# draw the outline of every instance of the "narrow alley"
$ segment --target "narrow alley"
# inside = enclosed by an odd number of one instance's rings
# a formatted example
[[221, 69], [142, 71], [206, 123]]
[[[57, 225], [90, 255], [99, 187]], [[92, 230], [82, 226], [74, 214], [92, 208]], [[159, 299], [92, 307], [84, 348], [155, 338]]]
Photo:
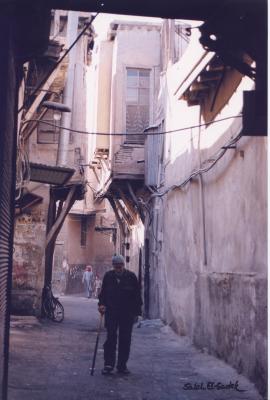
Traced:
[[38, 320], [34, 317], [12, 317], [11, 323], [9, 381], [9, 400], [84, 400], [88, 399], [129, 400], [195, 400], [199, 399], [216, 400], [237, 399], [254, 400], [262, 399], [252, 384], [224, 362], [199, 351], [192, 346], [186, 337], [177, 336], [168, 326], [164, 326], [160, 320], [144, 320], [134, 325], [132, 346], [129, 367], [132, 373], [128, 377], [114, 373], [110, 376], [100, 375], [103, 364], [103, 352], [102, 347], [105, 337], [105, 329], [101, 333], [94, 376], [89, 375], [95, 343], [99, 316], [97, 310], [97, 300], [84, 298], [79, 296], [65, 296], [60, 299], [65, 308], [65, 320], [60, 324], [45, 320]]
[[[0, 0], [1, 57], [0, 92], [0, 400], [267, 400], [268, 378], [268, 199], [267, 52], [268, 25], [266, 0], [186, 0], [159, 2], [152, 0], [134, 2], [81, 0]], [[115, 363], [116, 332], [118, 328], [120, 355]], [[107, 342], [105, 327], [100, 325], [100, 313], [106, 314]], [[95, 376], [90, 371], [96, 354]], [[97, 336], [100, 345], [95, 353]]]

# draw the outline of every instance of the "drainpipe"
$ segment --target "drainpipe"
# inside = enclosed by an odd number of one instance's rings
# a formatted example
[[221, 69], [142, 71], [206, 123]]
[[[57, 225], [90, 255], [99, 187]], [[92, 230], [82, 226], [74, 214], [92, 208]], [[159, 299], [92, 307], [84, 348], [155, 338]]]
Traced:
[[[77, 46], [75, 45], [71, 50], [69, 54], [69, 58], [66, 83], [63, 94], [63, 103], [72, 109], [75, 68], [76, 54]], [[59, 140], [57, 159], [57, 165], [64, 166], [68, 166], [68, 151], [69, 147], [70, 131], [62, 129], [60, 133]], [[76, 38], [77, 37], [78, 27], [79, 12], [70, 11], [68, 12], [67, 33], [66, 44], [66, 48], [69, 48]], [[65, 128], [71, 129], [72, 113], [64, 113], [62, 118], [61, 125]]]

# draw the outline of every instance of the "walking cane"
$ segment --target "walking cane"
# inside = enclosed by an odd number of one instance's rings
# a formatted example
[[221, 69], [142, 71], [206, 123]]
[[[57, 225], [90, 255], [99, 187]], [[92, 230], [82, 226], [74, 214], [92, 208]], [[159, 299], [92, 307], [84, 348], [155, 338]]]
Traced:
[[95, 348], [93, 358], [91, 372], [91, 376], [93, 376], [94, 372], [95, 363], [97, 351], [98, 347], [99, 339], [100, 334], [102, 325], [103, 314], [100, 314], [100, 318], [97, 334]]

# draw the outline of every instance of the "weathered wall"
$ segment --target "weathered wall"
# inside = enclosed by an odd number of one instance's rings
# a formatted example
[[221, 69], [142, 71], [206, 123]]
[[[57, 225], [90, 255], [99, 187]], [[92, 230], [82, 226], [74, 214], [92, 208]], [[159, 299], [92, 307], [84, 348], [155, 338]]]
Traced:
[[[267, 230], [267, 198], [266, 194], [267, 148], [266, 138], [241, 138], [233, 149], [229, 149], [223, 157], [210, 171], [193, 180], [185, 188], [171, 191], [162, 200], [155, 200], [156, 204], [152, 209], [157, 211], [152, 223], [158, 227], [150, 227], [147, 234], [152, 239], [151, 278], [151, 316], [156, 317], [158, 308], [161, 317], [182, 335], [190, 336], [196, 345], [222, 358], [255, 382], [260, 390], [265, 390], [266, 378], [266, 292], [267, 248], [266, 244]], [[184, 181], [194, 171], [202, 167], [210, 166], [218, 150], [241, 131], [241, 119], [230, 119], [211, 125], [207, 129], [199, 128], [167, 135], [165, 141], [165, 186], [162, 190]], [[199, 124], [199, 106], [187, 107], [185, 102], [174, 97], [175, 87], [174, 83], [181, 70], [181, 64], [168, 70], [166, 80], [167, 99], [164, 103], [166, 130], [175, 129]], [[252, 82], [245, 77], [237, 90], [217, 118], [235, 116], [241, 111], [243, 90], [252, 88]], [[153, 240], [152, 230], [157, 238]]]
[[[266, 281], [266, 195], [263, 182], [266, 182], [266, 156], [265, 139], [251, 139], [244, 149], [244, 160], [238, 153], [225, 171], [217, 165], [211, 174], [211, 182], [204, 183], [205, 216], [206, 266], [202, 261], [205, 256], [203, 248], [201, 201], [200, 186], [194, 182], [186, 193], [172, 193], [165, 202], [163, 257], [167, 297], [159, 297], [164, 318], [181, 334], [186, 334], [193, 338], [197, 345], [222, 358], [263, 387], [266, 377], [266, 300], [267, 296]], [[239, 151], [243, 149], [239, 142]], [[153, 299], [158, 295], [154, 294]]]
[[43, 202], [33, 207], [16, 218], [15, 223], [14, 243], [13, 266], [12, 304], [12, 312], [16, 314], [31, 315], [40, 315], [42, 290], [44, 282], [45, 255], [44, 250], [45, 246], [48, 199], [48, 187], [37, 193], [43, 197]]

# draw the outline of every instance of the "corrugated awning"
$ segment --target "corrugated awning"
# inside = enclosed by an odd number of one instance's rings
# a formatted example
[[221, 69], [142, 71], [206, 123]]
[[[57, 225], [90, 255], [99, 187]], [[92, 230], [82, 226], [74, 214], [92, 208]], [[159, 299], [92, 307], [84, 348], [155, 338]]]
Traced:
[[54, 185], [63, 185], [71, 178], [75, 171], [75, 169], [65, 167], [55, 166], [46, 165], [37, 163], [30, 162], [30, 180], [34, 182], [38, 182], [43, 183]]

